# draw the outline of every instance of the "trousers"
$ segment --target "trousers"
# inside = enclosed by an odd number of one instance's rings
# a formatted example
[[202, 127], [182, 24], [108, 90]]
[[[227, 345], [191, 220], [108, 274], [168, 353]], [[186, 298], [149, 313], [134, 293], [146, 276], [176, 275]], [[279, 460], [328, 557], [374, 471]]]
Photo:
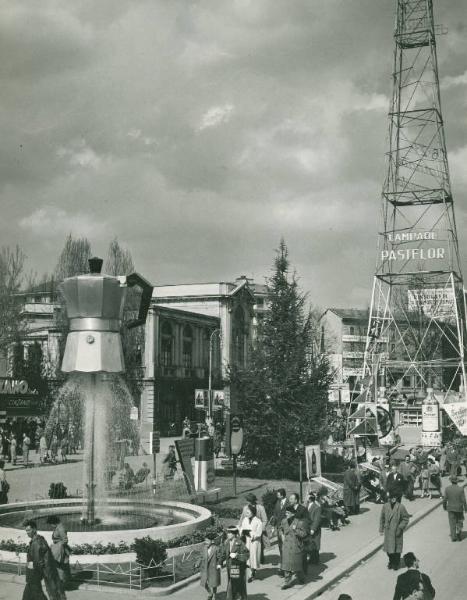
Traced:
[[463, 524], [464, 517], [463, 512], [448, 511], [448, 516], [450, 531], [450, 535], [452, 540], [456, 540], [458, 535], [462, 532]]

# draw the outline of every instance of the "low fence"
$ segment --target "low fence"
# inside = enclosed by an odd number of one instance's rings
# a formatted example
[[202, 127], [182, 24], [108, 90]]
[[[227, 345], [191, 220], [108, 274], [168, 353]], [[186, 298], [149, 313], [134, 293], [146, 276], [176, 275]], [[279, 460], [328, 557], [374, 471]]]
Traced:
[[[143, 565], [135, 561], [119, 564], [91, 563], [81, 564], [78, 558], [70, 563], [72, 581], [77, 585], [81, 583], [91, 583], [98, 586], [114, 586], [135, 590], [141, 590], [151, 586], [166, 587], [191, 576], [199, 571], [200, 551], [197, 547], [184, 553], [169, 557], [158, 565], [153, 561], [148, 565]], [[19, 553], [16, 560], [6, 560], [0, 559], [0, 570], [9, 573], [20, 576], [25, 574], [27, 562]]]

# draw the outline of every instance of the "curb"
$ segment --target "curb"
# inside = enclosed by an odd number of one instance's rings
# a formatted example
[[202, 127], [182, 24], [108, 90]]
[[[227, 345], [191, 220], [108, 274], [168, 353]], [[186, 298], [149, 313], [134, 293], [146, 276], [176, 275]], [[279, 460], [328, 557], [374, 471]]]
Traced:
[[[308, 583], [302, 588], [286, 597], [286, 600], [313, 600], [321, 595], [334, 584], [353, 571], [362, 563], [370, 558], [380, 550], [384, 546], [379, 535], [377, 537], [358, 552], [348, 559], [343, 561], [340, 566], [329, 570], [325, 581], [316, 589], [312, 592], [307, 591], [307, 587], [313, 582]], [[411, 528], [442, 505], [443, 500], [439, 499], [427, 508], [419, 511], [414, 515], [405, 531]], [[462, 485], [463, 488], [467, 487], [467, 480]]]

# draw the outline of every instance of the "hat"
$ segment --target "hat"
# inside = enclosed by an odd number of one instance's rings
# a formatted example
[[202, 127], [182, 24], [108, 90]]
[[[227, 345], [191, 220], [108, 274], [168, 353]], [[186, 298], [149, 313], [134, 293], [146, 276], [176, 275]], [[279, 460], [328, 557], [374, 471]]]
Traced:
[[456, 475], [451, 475], [449, 478], [452, 483], [457, 483], [458, 481], [458, 479]]
[[245, 497], [247, 501], [251, 503], [255, 503], [257, 502], [257, 498], [255, 494], [251, 493], [247, 493]]
[[227, 527], [227, 532], [230, 533], [239, 533], [239, 531], [238, 527], [234, 525], [231, 525]]

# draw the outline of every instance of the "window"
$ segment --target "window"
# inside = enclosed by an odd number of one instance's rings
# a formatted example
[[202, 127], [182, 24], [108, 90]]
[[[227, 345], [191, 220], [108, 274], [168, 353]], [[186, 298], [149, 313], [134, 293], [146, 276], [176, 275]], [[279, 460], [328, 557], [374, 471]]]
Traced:
[[171, 325], [167, 322], [163, 322], [161, 329], [161, 359], [160, 361], [162, 366], [172, 366], [173, 360], [173, 334]]
[[183, 328], [182, 360], [184, 368], [192, 368], [193, 341], [193, 334], [191, 326], [187, 325]]
[[349, 329], [349, 333], [350, 335], [354, 335], [355, 331], [355, 328], [352, 326], [350, 326]]

